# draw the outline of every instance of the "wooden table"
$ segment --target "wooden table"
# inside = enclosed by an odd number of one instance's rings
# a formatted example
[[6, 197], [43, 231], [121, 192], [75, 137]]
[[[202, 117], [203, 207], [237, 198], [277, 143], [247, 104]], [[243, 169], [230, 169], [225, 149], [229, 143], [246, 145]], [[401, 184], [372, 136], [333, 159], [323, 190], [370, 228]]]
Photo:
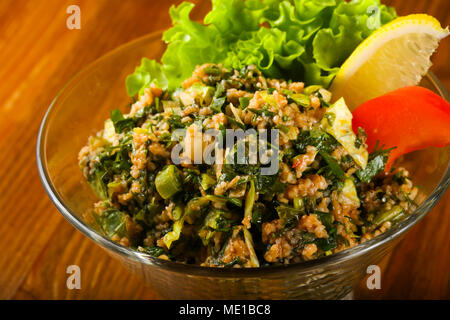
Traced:
[[[38, 176], [35, 158], [35, 144], [39, 125], [45, 111], [60, 88], [79, 70], [117, 46], [155, 30], [167, 28], [171, 23], [167, 12], [172, 1], [72, 0], [1, 0], [0, 5], [0, 118], [0, 162], [2, 166], [0, 173], [0, 298], [13, 299], [151, 299], [158, 298], [157, 294], [143, 285], [118, 262], [109, 257], [104, 251], [70, 225], [54, 207], [45, 193]], [[384, 298], [450, 298], [450, 193], [447, 193], [435, 209], [411, 231], [393, 253], [389, 263], [383, 262], [382, 290], [369, 291], [362, 286], [356, 291], [356, 297], [379, 299]], [[393, 0], [384, 2], [396, 5], [399, 14], [425, 12], [434, 15], [445, 25], [450, 25], [449, 0], [417, 1]], [[448, 65], [450, 44], [447, 38], [434, 57], [433, 70], [449, 89], [450, 75]], [[66, 267], [74, 264], [80, 266], [82, 273], [82, 290], [68, 290], [66, 286]], [[81, 30], [69, 30], [66, 26], [66, 7], [75, 3], [81, 7]], [[201, 1], [193, 16], [198, 20], [209, 7], [209, 2]]]

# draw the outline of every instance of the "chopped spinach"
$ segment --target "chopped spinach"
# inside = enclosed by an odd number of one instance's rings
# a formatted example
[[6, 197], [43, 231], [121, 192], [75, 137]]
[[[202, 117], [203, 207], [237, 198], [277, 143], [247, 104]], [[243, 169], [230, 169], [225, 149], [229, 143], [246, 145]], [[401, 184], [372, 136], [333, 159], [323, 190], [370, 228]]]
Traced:
[[145, 253], [149, 254], [149, 255], [154, 257], [158, 257], [164, 254], [166, 254], [163, 248], [154, 246], [144, 246], [146, 247], [141, 247]]
[[324, 131], [320, 129], [315, 129], [308, 131], [309, 130], [301, 131], [294, 145], [297, 152], [302, 154], [306, 153], [306, 146], [314, 146], [320, 151], [331, 153], [339, 144], [335, 139], [335, 138], [330, 135]]
[[319, 151], [319, 153], [325, 161], [327, 163], [328, 167], [333, 175], [337, 178], [342, 179], [340, 180], [345, 180], [347, 177], [345, 173], [338, 163], [331, 155], [324, 151]]
[[376, 145], [373, 152], [369, 156], [369, 160], [367, 165], [365, 169], [360, 169], [356, 172], [356, 176], [358, 177], [360, 181], [364, 183], [368, 183], [384, 169], [388, 159], [389, 153], [394, 148], [388, 149], [383, 149], [383, 147], [378, 149], [379, 142], [377, 141]]
[[111, 111], [111, 121], [113, 122], [115, 130], [117, 133], [121, 133], [125, 131], [131, 130], [135, 125], [135, 119], [131, 118], [124, 118], [124, 117], [120, 110], [116, 109]]
[[224, 97], [220, 97], [222, 98], [214, 98], [212, 104], [211, 102], [210, 108], [217, 113], [221, 113], [222, 111], [222, 106], [224, 105], [226, 98]]

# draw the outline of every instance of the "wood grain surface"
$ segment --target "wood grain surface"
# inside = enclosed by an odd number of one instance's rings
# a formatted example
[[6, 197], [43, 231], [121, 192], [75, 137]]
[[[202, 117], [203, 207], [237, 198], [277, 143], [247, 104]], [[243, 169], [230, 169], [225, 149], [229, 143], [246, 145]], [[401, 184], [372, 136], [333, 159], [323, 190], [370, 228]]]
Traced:
[[[0, 299], [156, 299], [159, 295], [146, 287], [117, 261], [112, 259], [99, 247], [72, 227], [54, 207], [43, 189], [36, 170], [35, 149], [38, 127], [48, 106], [56, 94], [73, 75], [94, 60], [120, 45], [150, 32], [166, 28], [170, 25], [168, 10], [173, 1], [137, 0], [130, 1], [114, 0], [0, 0], [0, 151]], [[450, 197], [448, 192], [431, 213], [410, 231], [388, 259], [383, 262], [382, 289], [369, 291], [362, 283], [355, 293], [356, 298], [380, 299], [427, 298], [450, 298]], [[391, 0], [384, 3], [396, 6], [400, 15], [423, 12], [436, 16], [443, 25], [450, 25], [449, 0]], [[432, 69], [446, 86], [450, 89], [449, 52], [450, 41], [446, 39], [433, 59], [434, 65]], [[82, 273], [82, 290], [68, 290], [66, 286], [66, 267], [74, 264], [80, 266]], [[70, 30], [66, 27], [67, 7], [73, 3], [81, 7], [81, 30]], [[195, 1], [199, 4], [194, 13], [194, 18], [199, 19], [210, 6], [209, 1]]]

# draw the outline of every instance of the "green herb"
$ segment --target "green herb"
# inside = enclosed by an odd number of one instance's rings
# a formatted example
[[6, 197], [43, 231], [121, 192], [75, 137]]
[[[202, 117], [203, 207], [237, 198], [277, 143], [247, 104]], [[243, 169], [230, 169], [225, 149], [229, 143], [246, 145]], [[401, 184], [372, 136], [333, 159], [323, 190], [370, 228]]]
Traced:
[[248, 108], [248, 110], [258, 115], [268, 117], [272, 117], [276, 114], [275, 113], [268, 110], [267, 108], [263, 108], [259, 110], [258, 109]]
[[298, 220], [298, 218], [306, 213], [304, 209], [304, 208], [305, 207], [296, 209], [296, 208], [286, 205], [282, 204], [275, 208], [277, 213], [278, 213], [279, 218], [284, 222], [284, 224], [292, 218], [294, 218]]
[[329, 153], [331, 153], [339, 144], [334, 137], [323, 131], [319, 129], [315, 129], [308, 131], [301, 131], [294, 145], [297, 152], [302, 154], [306, 153], [306, 146], [315, 146], [318, 151], [323, 151]]
[[399, 206], [395, 206], [388, 210], [380, 213], [376, 215], [372, 222], [376, 225], [380, 225], [387, 221], [391, 221], [398, 220], [404, 214], [404, 210]]
[[[306, 108], [310, 106], [310, 100], [309, 96], [301, 93], [295, 93], [292, 91], [284, 89], [283, 92], [286, 96], [288, 100], [288, 102], [292, 102], [303, 108]], [[302, 108], [301, 111], [303, 110]]]
[[222, 106], [224, 105], [226, 98], [224, 97], [220, 98], [214, 98], [212, 104], [210, 106], [211, 109], [217, 113], [221, 113], [222, 111]]
[[179, 240], [184, 224], [184, 217], [181, 216], [184, 215], [183, 209], [181, 209], [182, 213], [180, 214], [181, 218], [180, 218], [173, 223], [172, 230], [164, 235], [163, 239], [164, 243], [169, 250], [173, 242]]
[[365, 169], [360, 169], [355, 173], [359, 180], [364, 183], [368, 183], [382, 171], [383, 171], [387, 162], [389, 153], [394, 148], [388, 149], [383, 149], [383, 147], [378, 149], [379, 142], [377, 141], [373, 152], [369, 156], [368, 164]]
[[221, 74], [221, 71], [218, 66], [212, 65], [205, 67], [203, 70], [205, 74], [212, 75], [217, 75]]
[[244, 219], [247, 219], [248, 221], [252, 221], [252, 214], [253, 208], [255, 201], [256, 194], [255, 189], [255, 185], [253, 180], [250, 180], [250, 186], [246, 196], [245, 203]]
[[154, 246], [143, 246], [145, 247], [140, 247], [141, 250], [146, 253], [150, 255], [150, 256], [157, 257], [162, 256], [160, 255], [166, 254], [163, 248]]
[[174, 165], [168, 165], [156, 175], [155, 184], [156, 189], [160, 195], [163, 199], [167, 199], [171, 197], [176, 193], [181, 190], [182, 186], [181, 174], [178, 168]]
[[244, 261], [239, 257], [234, 257], [230, 262], [226, 263], [225, 263], [221, 261], [218, 264], [223, 266], [225, 268], [230, 268], [236, 265], [240, 265], [240, 266], [244, 265], [245, 261]]
[[[324, 118], [326, 118], [329, 125], [332, 126], [336, 118], [336, 115], [333, 113], [326, 113], [324, 116]], [[356, 146], [356, 143], [355, 145], [358, 149], [361, 144], [360, 142], [359, 146]]]
[[214, 98], [218, 98], [218, 97], [222, 96], [222, 95], [225, 91], [225, 89], [223, 85], [219, 83], [217, 83], [216, 86], [216, 90], [214, 96]]
[[240, 108], [243, 109], [247, 108], [250, 102], [250, 98], [248, 97], [240, 97], [239, 100]]
[[236, 198], [228, 198], [227, 201], [227, 203], [231, 204], [237, 207], [242, 207], [242, 201], [240, 199]]
[[324, 252], [335, 249], [337, 247], [337, 243], [335, 239], [336, 238], [329, 237], [327, 238], [318, 238], [313, 242], [317, 245], [318, 249]]
[[246, 129], [246, 127], [244, 123], [240, 122], [233, 118], [227, 115], [225, 115], [225, 116], [231, 124], [232, 124], [244, 130]]
[[159, 214], [164, 208], [163, 206], [157, 203], [149, 203], [142, 209], [136, 214], [134, 215], [134, 219], [143, 223], [151, 227], [154, 223], [153, 219], [155, 215]]
[[202, 188], [206, 191], [207, 190], [211, 187], [215, 185], [216, 184], [216, 180], [211, 176], [207, 174], [202, 174], [201, 183]]
[[205, 197], [198, 197], [200, 198], [195, 197], [197, 198], [192, 198], [187, 204], [185, 210], [185, 215], [188, 216], [194, 216], [199, 215], [202, 210], [210, 203], [210, 199], [209, 199]]
[[305, 206], [303, 199], [304, 198], [296, 197], [298, 198], [294, 198], [293, 203], [295, 209], [304, 210]]
[[172, 114], [167, 120], [172, 130], [180, 128], [185, 128], [185, 124], [183, 124], [182, 120], [181, 122], [182, 118], [180, 115]]
[[330, 169], [334, 176], [344, 181], [347, 177], [344, 171], [343, 170], [334, 158], [326, 152], [324, 151], [319, 151], [319, 153], [326, 162], [328, 164], [328, 168]]
[[163, 112], [162, 104], [160, 103], [160, 99], [159, 97], [155, 97], [155, 106], [156, 112], [159, 112], [157, 113]]
[[313, 94], [315, 93], [323, 87], [316, 85], [311, 85], [309, 86], [305, 88], [304, 87], [303, 94], [304, 94], [308, 96]]
[[283, 125], [279, 124], [280, 125], [276, 125], [275, 128], [280, 130], [281, 131], [286, 134], [290, 131], [290, 127], [288, 126]]
[[184, 179], [184, 183], [188, 183], [193, 184], [196, 188], [200, 183], [201, 185], [201, 179], [200, 174], [197, 170], [187, 169], [186, 170]]
[[[115, 147], [108, 147], [101, 153], [97, 155], [98, 161], [94, 161], [94, 169], [87, 177], [89, 183], [100, 199], [107, 200], [109, 195], [108, 188], [109, 184], [114, 182], [114, 176], [123, 174], [123, 172], [129, 172], [131, 166], [131, 162], [129, 158], [129, 154], [131, 151], [131, 141], [126, 137], [121, 140], [119, 146]], [[128, 177], [128, 174], [124, 175]]]
[[273, 195], [277, 193], [281, 193], [285, 191], [286, 186], [278, 180], [278, 175], [262, 175], [258, 173], [258, 174], [255, 175], [255, 187], [257, 192], [268, 195]]
[[113, 122], [115, 130], [117, 133], [121, 133], [125, 131], [133, 129], [134, 126], [135, 128], [135, 120], [132, 118], [124, 118], [124, 117], [120, 110], [116, 109], [111, 111], [111, 121]]
[[266, 208], [264, 204], [260, 202], [256, 202], [253, 209], [251, 223], [257, 225], [261, 225], [266, 214]]
[[108, 237], [112, 237], [117, 234], [119, 237], [123, 237], [127, 235], [126, 226], [126, 214], [114, 208], [109, 209], [105, 210], [99, 219], [99, 223], [103, 231]]
[[334, 219], [332, 214], [315, 210], [314, 213], [315, 214], [317, 215], [319, 219], [328, 231], [333, 230], [331, 229], [335, 228], [333, 222]]
[[199, 235], [204, 245], [208, 245], [209, 241], [216, 231], [219, 232], [230, 232], [235, 222], [231, 217], [230, 213], [226, 211], [216, 209], [212, 209], [212, 210], [208, 212], [199, 231]]

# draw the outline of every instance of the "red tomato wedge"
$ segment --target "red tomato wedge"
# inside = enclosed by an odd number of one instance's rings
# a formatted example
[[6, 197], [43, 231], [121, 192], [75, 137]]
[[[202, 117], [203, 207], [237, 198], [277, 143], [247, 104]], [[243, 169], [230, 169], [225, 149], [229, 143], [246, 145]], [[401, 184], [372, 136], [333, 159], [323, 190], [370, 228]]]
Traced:
[[409, 152], [430, 147], [442, 147], [450, 144], [450, 104], [441, 97], [427, 89], [416, 86], [412, 86], [399, 89], [384, 95], [365, 102], [353, 111], [353, 119], [352, 126], [355, 132], [359, 126], [364, 128], [367, 134], [367, 143], [369, 152], [372, 152], [377, 142], [386, 149], [396, 147], [390, 154], [385, 170], [389, 171], [393, 163], [398, 157]]

